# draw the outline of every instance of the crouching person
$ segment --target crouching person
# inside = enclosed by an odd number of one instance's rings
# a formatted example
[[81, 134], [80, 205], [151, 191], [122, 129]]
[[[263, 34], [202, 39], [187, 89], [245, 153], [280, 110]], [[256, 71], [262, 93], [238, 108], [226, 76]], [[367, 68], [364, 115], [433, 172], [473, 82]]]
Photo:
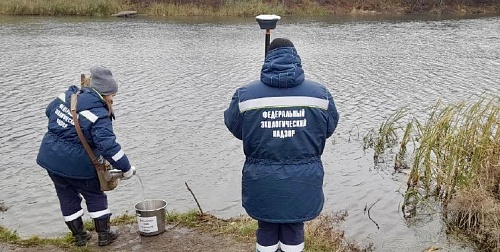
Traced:
[[[45, 112], [48, 119], [48, 130], [42, 140], [36, 162], [47, 171], [54, 184], [65, 223], [71, 231], [75, 239], [75, 246], [85, 246], [92, 235], [84, 229], [82, 218], [84, 213], [81, 204], [84, 197], [89, 215], [93, 219], [98, 236], [98, 246], [110, 245], [119, 235], [110, 229], [110, 220], [111, 212], [108, 206], [107, 196], [101, 189], [96, 170], [76, 131], [74, 120], [78, 120], [82, 133], [94, 155], [106, 159], [114, 168], [123, 171], [123, 179], [127, 179], [135, 175], [135, 167], [131, 165], [121, 146], [117, 142], [112, 126], [113, 115], [112, 104], [118, 90], [118, 86], [109, 69], [97, 66], [90, 69], [90, 86], [80, 88], [76, 86], [70, 86], [66, 92], [62, 93], [49, 104]], [[71, 95], [78, 93], [76, 112], [79, 118], [74, 118], [71, 113]]]

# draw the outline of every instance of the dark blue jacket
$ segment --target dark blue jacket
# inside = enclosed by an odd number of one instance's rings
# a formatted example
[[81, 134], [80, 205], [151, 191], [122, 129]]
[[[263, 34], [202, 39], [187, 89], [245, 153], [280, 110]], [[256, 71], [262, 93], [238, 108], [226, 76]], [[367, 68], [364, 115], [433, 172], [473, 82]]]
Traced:
[[331, 93], [322, 85], [312, 81], [305, 80], [300, 58], [294, 47], [280, 47], [269, 52], [262, 67], [260, 80], [252, 82], [236, 90], [229, 107], [224, 113], [225, 123], [230, 132], [237, 138], [243, 141], [243, 147], [246, 158], [242, 175], [242, 200], [243, 206], [249, 215], [258, 220], [276, 223], [291, 223], [307, 221], [317, 217], [323, 208], [324, 199], [322, 187], [324, 173], [321, 159], [326, 139], [332, 135], [337, 125], [339, 118]]
[[[48, 132], [44, 135], [37, 158], [37, 163], [44, 168], [53, 173], [66, 177], [81, 179], [93, 178], [97, 176], [95, 169], [76, 132], [70, 109], [71, 94], [81, 91], [77, 86], [71, 86], [65, 93], [61, 93], [58, 97], [49, 104], [45, 112], [48, 119]], [[129, 170], [131, 166], [127, 157], [117, 142], [113, 131], [111, 118], [108, 115], [108, 108], [100, 94], [91, 88], [83, 88], [78, 96], [77, 109], [79, 123], [82, 129], [84, 136], [97, 157], [101, 156], [108, 160], [114, 168], [119, 169], [125, 172]]]

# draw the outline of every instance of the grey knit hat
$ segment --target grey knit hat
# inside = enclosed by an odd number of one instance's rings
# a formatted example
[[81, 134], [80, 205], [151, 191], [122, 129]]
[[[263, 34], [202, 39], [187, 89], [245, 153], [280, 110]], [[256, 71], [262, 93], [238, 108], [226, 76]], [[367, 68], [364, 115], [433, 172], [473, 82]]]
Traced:
[[101, 95], [108, 95], [117, 93], [118, 89], [118, 85], [114, 79], [110, 70], [104, 67], [99, 66], [95, 66], [90, 69], [91, 76], [90, 77], [90, 86], [97, 90]]

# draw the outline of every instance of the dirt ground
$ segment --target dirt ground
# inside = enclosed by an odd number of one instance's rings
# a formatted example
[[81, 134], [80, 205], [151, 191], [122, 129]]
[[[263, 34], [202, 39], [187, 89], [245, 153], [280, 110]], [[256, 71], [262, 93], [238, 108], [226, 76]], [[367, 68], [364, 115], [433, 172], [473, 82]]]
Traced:
[[255, 244], [252, 242], [239, 242], [227, 236], [209, 234], [200, 232], [196, 230], [167, 224], [164, 232], [154, 236], [146, 236], [140, 235], [136, 224], [131, 224], [111, 228], [118, 231], [119, 237], [110, 245], [103, 247], [97, 246], [97, 234], [92, 231], [92, 237], [85, 249], [75, 247], [69, 249], [65, 249], [50, 245], [42, 245], [34, 247], [27, 247], [25, 248], [8, 244], [4, 244], [0, 243], [0, 252], [20, 251], [45, 252], [80, 251], [157, 251], [180, 252], [198, 252], [202, 251], [219, 252], [235, 251], [248, 252], [255, 251]]

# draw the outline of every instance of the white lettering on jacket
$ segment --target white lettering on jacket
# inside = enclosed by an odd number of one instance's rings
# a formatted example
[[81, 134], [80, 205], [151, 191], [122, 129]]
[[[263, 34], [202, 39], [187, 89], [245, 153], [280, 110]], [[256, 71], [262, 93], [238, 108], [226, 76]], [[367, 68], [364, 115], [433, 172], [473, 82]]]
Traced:
[[305, 109], [293, 110], [288, 110], [278, 108], [274, 110], [267, 110], [262, 112], [262, 118], [265, 119], [260, 122], [261, 126], [261, 129], [272, 129], [272, 138], [290, 138], [295, 136], [296, 132], [296, 128], [307, 127], [307, 120], [303, 117], [305, 117]]
[[57, 107], [54, 113], [60, 118], [57, 118], [57, 124], [63, 128], [65, 128], [69, 125], [68, 124], [74, 125], [74, 122], [69, 110], [64, 104], [60, 104], [58, 108]]

